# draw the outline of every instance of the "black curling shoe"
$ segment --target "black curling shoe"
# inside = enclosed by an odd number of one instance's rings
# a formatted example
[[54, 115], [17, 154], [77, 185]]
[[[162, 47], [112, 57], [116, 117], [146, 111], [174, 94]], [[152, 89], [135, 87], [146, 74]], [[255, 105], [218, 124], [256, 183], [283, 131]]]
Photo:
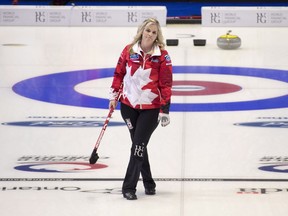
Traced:
[[148, 195], [155, 195], [156, 194], [156, 190], [154, 189], [145, 189], [145, 194]]
[[128, 200], [136, 200], [137, 198], [136, 194], [132, 192], [125, 192], [127, 193], [123, 193], [123, 197], [127, 199]]

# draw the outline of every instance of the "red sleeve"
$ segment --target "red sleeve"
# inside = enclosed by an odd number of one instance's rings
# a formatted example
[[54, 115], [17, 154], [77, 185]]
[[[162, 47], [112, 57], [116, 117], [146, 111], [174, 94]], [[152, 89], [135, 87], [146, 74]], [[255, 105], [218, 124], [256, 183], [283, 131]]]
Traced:
[[126, 73], [126, 68], [127, 58], [129, 50], [130, 45], [127, 45], [123, 50], [119, 58], [114, 72], [113, 81], [111, 86], [111, 90], [112, 88], [114, 92], [118, 92], [123, 81], [123, 79]]
[[162, 51], [161, 59], [161, 63], [159, 75], [159, 87], [161, 95], [161, 111], [165, 113], [169, 113], [170, 104], [172, 93], [172, 84], [173, 80], [172, 71], [172, 63], [169, 55], [167, 51], [165, 50]]

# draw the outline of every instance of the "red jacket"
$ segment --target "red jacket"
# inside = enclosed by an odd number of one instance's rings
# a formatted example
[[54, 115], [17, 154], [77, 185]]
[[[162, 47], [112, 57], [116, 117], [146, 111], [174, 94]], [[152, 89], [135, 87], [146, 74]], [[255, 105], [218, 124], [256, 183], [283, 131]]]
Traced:
[[158, 47], [155, 47], [152, 55], [148, 54], [145, 55], [138, 44], [133, 45], [133, 54], [129, 53], [129, 49], [132, 45], [127, 45], [122, 52], [117, 64], [114, 74], [113, 81], [111, 87], [112, 94], [119, 91], [122, 82], [123, 84], [123, 92], [120, 101], [125, 104], [136, 109], [147, 109], [160, 108], [165, 113], [169, 113], [172, 83], [172, 65], [170, 57], [166, 50], [162, 50]]

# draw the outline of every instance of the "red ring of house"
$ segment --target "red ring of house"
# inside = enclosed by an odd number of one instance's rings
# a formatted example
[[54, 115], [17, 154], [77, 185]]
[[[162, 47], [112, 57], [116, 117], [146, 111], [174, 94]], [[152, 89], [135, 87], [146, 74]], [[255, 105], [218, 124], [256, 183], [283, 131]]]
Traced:
[[210, 95], [225, 94], [229, 93], [233, 93], [241, 90], [242, 89], [240, 86], [232, 84], [226, 83], [217, 82], [209, 81], [173, 81], [172, 95], [175, 96], [191, 96]]

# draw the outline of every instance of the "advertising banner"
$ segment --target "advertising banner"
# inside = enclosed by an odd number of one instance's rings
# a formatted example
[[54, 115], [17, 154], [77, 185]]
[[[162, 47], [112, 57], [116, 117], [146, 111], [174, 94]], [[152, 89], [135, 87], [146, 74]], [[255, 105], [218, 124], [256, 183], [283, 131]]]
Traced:
[[137, 26], [148, 18], [157, 18], [162, 26], [166, 25], [167, 12], [166, 7], [158, 6], [151, 7], [149, 6], [0, 6], [0, 26], [111, 26], [123, 26], [127, 27], [132, 26]]
[[288, 7], [202, 7], [202, 25], [204, 26], [223, 27], [227, 26], [250, 27], [288, 27]]

